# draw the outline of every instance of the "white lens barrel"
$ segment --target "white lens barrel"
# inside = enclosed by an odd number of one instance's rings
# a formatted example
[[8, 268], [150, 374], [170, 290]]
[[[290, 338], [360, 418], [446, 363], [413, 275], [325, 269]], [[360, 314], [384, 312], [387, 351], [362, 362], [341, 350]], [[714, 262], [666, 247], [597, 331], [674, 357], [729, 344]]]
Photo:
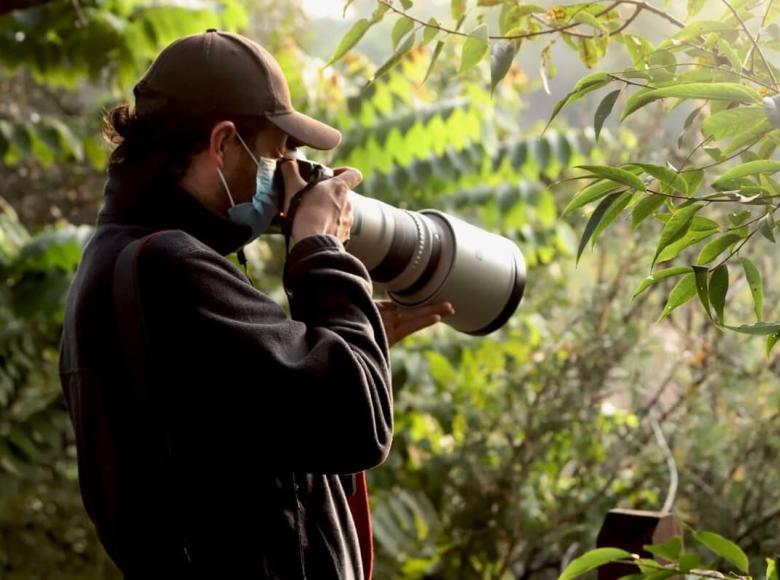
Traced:
[[415, 212], [397, 209], [382, 202], [351, 192], [354, 220], [347, 249], [365, 264], [377, 289], [386, 290], [391, 299], [402, 306], [411, 307], [447, 301], [453, 305], [455, 314], [444, 319], [445, 323], [462, 332], [477, 335], [485, 335], [503, 326], [515, 311], [524, 292], [526, 269], [522, 254], [515, 244], [506, 238], [487, 232], [453, 216], [432, 209]]

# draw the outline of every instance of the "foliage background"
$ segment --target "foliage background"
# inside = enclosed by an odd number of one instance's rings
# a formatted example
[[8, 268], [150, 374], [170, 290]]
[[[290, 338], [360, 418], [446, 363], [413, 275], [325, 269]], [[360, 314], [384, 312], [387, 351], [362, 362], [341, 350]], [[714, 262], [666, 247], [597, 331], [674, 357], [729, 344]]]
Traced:
[[[358, 166], [367, 178], [359, 191], [411, 209], [437, 206], [516, 240], [529, 262], [528, 288], [521, 308], [504, 330], [481, 340], [439, 328], [408, 338], [393, 354], [397, 432], [387, 464], [370, 472], [378, 578], [552, 578], [575, 556], [592, 547], [604, 514], [614, 506], [661, 510], [674, 472], [679, 476], [673, 509], [685, 522], [730, 536], [755, 558], [778, 553], [780, 503], [777, 354], [767, 357], [757, 340], [718, 330], [700, 308], [683, 307], [656, 323], [673, 283], [667, 280], [632, 301], [631, 293], [649, 272], [658, 226], [618, 219], [575, 267], [582, 216], [561, 212], [580, 187], [576, 165], [618, 165], [633, 160], [674, 156], [677, 131], [687, 113], [654, 103], [621, 126], [609, 121], [597, 145], [590, 118], [598, 102], [593, 94], [566, 108], [550, 129], [541, 133], [554, 105], [587, 70], [570, 50], [555, 45], [545, 58], [544, 45], [524, 47], [492, 95], [482, 67], [459, 74], [461, 47], [447, 45], [424, 83], [434, 43], [416, 46], [376, 83], [365, 82], [392, 52], [390, 18], [370, 30], [358, 47], [333, 66], [323, 66], [352, 22], [371, 15], [376, 3], [355, 1], [343, 20], [337, 12], [314, 18], [317, 3], [224, 0], [211, 4], [109, 0], [54, 1], [0, 16], [0, 418], [0, 578], [113, 578], [118, 575], [99, 546], [79, 500], [72, 435], [55, 373], [63, 297], [100, 204], [107, 148], [98, 138], [100, 109], [127, 97], [134, 81], [163, 46], [178, 36], [216, 26], [242, 31], [272, 49], [286, 71], [297, 107], [343, 128], [343, 147], [320, 161]], [[279, 239], [267, 238], [251, 246], [251, 266], [261, 288], [283, 304]], [[766, 239], [751, 255], [764, 274], [766, 318], [773, 320], [777, 257]], [[749, 319], [755, 304], [743, 278], [733, 282], [727, 305], [735, 319]], [[637, 23], [654, 43], [672, 34], [661, 23], [642, 17]], [[623, 50], [612, 46], [598, 67], [611, 71], [629, 64]], [[451, 4], [431, 2], [418, 7], [423, 17], [449, 18]], [[551, 98], [542, 88], [539, 65], [546, 66]], [[688, 6], [667, 7], [683, 19]]]

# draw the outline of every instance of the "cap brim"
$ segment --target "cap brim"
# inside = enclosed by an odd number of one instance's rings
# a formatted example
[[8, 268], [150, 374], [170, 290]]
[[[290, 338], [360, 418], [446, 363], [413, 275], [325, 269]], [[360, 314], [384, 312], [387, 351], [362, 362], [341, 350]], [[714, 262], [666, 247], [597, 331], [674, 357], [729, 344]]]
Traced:
[[302, 144], [320, 150], [327, 150], [335, 148], [341, 141], [341, 133], [328, 125], [308, 116], [296, 111], [266, 116], [271, 123], [283, 131], [294, 140], [295, 144]]

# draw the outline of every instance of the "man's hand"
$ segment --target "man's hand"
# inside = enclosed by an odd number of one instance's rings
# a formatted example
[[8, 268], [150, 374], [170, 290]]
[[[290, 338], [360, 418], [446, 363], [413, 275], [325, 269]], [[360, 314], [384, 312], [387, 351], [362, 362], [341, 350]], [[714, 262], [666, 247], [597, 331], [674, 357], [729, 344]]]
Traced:
[[[362, 175], [356, 168], [334, 168], [334, 177], [320, 182], [302, 199], [293, 223], [292, 236], [296, 243], [309, 235], [326, 234], [333, 235], [344, 243], [349, 239], [353, 218], [352, 204], [349, 198], [349, 191], [358, 185], [362, 180]], [[293, 196], [306, 186], [306, 182], [300, 177], [296, 160], [287, 160], [281, 166], [285, 187], [285, 199], [284, 208], [285, 214]]]
[[375, 301], [382, 318], [390, 347], [407, 336], [440, 321], [442, 317], [454, 314], [454, 309], [449, 302], [438, 303], [414, 308], [400, 308], [396, 303], [389, 300]]

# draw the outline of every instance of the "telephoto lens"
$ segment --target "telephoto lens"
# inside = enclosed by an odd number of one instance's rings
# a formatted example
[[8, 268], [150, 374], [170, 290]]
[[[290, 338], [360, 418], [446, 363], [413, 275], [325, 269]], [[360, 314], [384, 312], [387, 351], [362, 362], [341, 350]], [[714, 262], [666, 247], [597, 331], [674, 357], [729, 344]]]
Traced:
[[[377, 290], [386, 291], [391, 300], [403, 307], [414, 307], [446, 301], [452, 303], [455, 313], [442, 321], [460, 332], [474, 335], [486, 335], [502, 327], [517, 309], [525, 288], [526, 265], [521, 251], [511, 240], [476, 227], [458, 218], [434, 209], [426, 209], [419, 212], [399, 209], [380, 201], [351, 191], [349, 195], [352, 203], [354, 221], [345, 249], [364, 263]], [[306, 161], [300, 152], [295, 151], [300, 174], [307, 181], [317, 165], [324, 176], [333, 176], [331, 168]]]

